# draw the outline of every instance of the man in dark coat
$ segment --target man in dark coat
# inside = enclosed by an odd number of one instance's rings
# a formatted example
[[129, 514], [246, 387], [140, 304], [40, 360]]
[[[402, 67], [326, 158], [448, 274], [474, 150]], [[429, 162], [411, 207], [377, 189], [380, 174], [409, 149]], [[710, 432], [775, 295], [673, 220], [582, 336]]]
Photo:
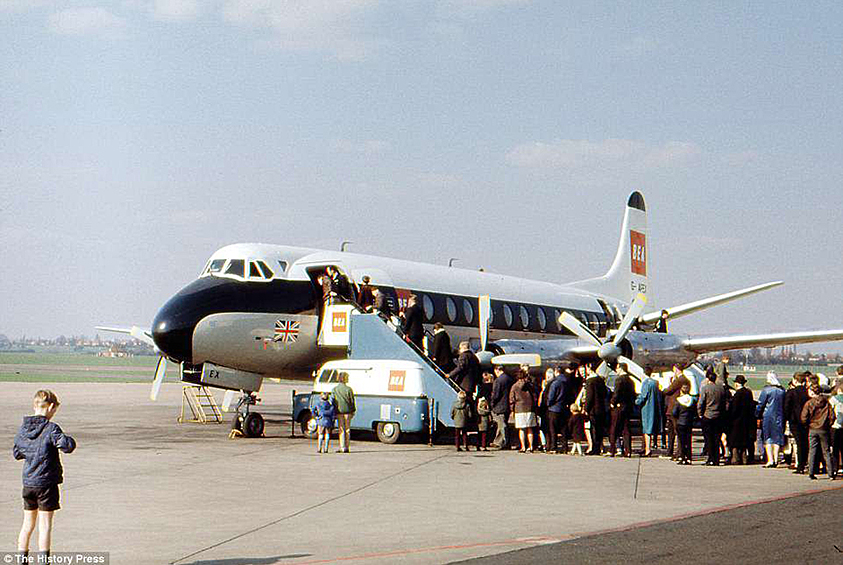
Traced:
[[584, 407], [586, 413], [588, 414], [591, 425], [591, 431], [593, 439], [593, 449], [590, 455], [600, 455], [602, 451], [603, 439], [605, 435], [604, 429], [607, 410], [607, 402], [608, 390], [602, 377], [595, 372], [591, 372], [590, 376], [586, 379], [585, 386], [586, 389]]
[[801, 420], [802, 410], [809, 397], [806, 385], [806, 375], [800, 372], [793, 375], [790, 387], [786, 392], [783, 403], [783, 410], [785, 418], [789, 423], [791, 433], [794, 438], [796, 445], [795, 469], [794, 474], [804, 474], [808, 456], [808, 430]]
[[[545, 400], [548, 422], [547, 453], [555, 452], [563, 454], [567, 452], [567, 411], [568, 407], [564, 404], [567, 393], [566, 389], [568, 383], [566, 374], [558, 368], [552, 372], [552, 378], [547, 385], [545, 391]], [[557, 433], [562, 433], [561, 450], [557, 447]]]
[[729, 417], [728, 444], [731, 451], [733, 464], [746, 464], [748, 460], [747, 450], [754, 442], [755, 408], [752, 391], [745, 387], [746, 381], [744, 375], [737, 375], [734, 380], [736, 390], [729, 405]]
[[480, 377], [480, 364], [478, 358], [471, 349], [468, 341], [462, 341], [459, 346], [459, 356], [455, 368], [447, 375], [466, 393], [470, 403], [472, 401], [476, 387]]
[[448, 373], [453, 369], [453, 352], [451, 348], [450, 337], [440, 322], [434, 323], [434, 335], [432, 345], [430, 349], [430, 357], [442, 371]]
[[494, 369], [495, 380], [492, 387], [491, 400], [490, 404], [492, 412], [492, 416], [497, 428], [496, 434], [492, 444], [492, 448], [503, 449], [509, 449], [508, 421], [509, 413], [509, 396], [511, 387], [514, 383], [514, 379], [504, 371], [503, 367], [498, 365]]
[[623, 438], [623, 457], [631, 457], [631, 435], [629, 425], [629, 420], [632, 413], [636, 397], [634, 384], [623, 367], [619, 366], [613, 393], [609, 404], [610, 408], [609, 451], [611, 456], [615, 457], [617, 440], [620, 434]]
[[357, 301], [359, 306], [366, 312], [370, 311], [374, 304], [374, 299], [373, 288], [370, 284], [370, 278], [367, 274], [362, 277], [362, 283], [359, 288], [358, 299]]
[[700, 390], [700, 395], [697, 408], [706, 442], [707, 456], [706, 466], [718, 466], [720, 462], [720, 441], [721, 431], [720, 424], [726, 411], [727, 389], [723, 386], [715, 383], [717, 377], [713, 371], [708, 371], [704, 382]]
[[382, 316], [388, 319], [392, 316], [392, 310], [391, 303], [388, 296], [382, 291], [378, 287], [373, 288], [374, 302], [374, 310]]
[[424, 327], [423, 326], [423, 312], [421, 306], [417, 303], [417, 299], [416, 295], [410, 295], [408, 302], [408, 306], [404, 312], [402, 324], [402, 330], [408, 339], [418, 347], [423, 348]]

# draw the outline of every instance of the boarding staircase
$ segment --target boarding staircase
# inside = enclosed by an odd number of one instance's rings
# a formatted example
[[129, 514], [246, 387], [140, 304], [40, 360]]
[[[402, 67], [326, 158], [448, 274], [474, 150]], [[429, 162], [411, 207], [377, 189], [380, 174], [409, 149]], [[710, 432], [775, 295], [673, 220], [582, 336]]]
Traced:
[[[206, 386], [191, 384], [183, 386], [183, 390], [181, 410], [178, 422], [215, 423], [222, 423], [222, 415], [220, 410], [211, 391]], [[186, 418], [186, 405], [189, 409], [192, 417]]]
[[391, 359], [417, 362], [422, 368], [422, 377], [434, 431], [437, 423], [449, 427], [453, 426], [450, 410], [461, 388], [447, 376], [423, 350], [405, 338], [399, 327], [377, 314], [364, 314], [354, 304], [338, 304], [325, 307], [319, 341], [321, 347], [346, 348], [348, 359], [365, 360], [380, 360]]

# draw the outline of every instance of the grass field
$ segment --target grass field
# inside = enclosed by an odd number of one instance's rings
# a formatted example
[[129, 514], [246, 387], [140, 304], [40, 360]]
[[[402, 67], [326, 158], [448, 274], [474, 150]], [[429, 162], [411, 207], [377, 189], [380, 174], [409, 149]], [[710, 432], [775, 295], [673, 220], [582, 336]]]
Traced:
[[[158, 360], [158, 356], [139, 356], [128, 358], [118, 358], [98, 357], [94, 354], [68, 351], [55, 351], [46, 349], [33, 352], [0, 352], [0, 382], [13, 382], [54, 383], [58, 382], [81, 383], [98, 383], [102, 382], [117, 383], [151, 383]], [[179, 382], [178, 369], [177, 364], [169, 363], [164, 382]]]

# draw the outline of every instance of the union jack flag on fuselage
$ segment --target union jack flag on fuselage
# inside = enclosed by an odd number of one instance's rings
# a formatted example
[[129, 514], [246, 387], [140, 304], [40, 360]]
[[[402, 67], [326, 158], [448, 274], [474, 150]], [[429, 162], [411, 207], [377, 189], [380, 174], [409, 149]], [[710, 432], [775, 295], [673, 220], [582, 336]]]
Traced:
[[275, 322], [275, 327], [273, 341], [284, 343], [291, 343], [296, 341], [298, 337], [300, 324], [299, 321], [289, 320], [279, 320]]

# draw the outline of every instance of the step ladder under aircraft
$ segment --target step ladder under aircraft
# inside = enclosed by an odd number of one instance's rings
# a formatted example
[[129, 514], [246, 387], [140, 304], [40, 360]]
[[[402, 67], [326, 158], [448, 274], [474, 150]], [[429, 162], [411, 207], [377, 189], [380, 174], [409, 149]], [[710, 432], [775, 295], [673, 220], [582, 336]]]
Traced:
[[417, 362], [422, 368], [422, 377], [425, 393], [430, 403], [429, 408], [434, 425], [453, 426], [450, 410], [461, 389], [416, 345], [404, 339], [400, 329], [377, 314], [364, 314], [352, 304], [334, 304], [325, 307], [319, 341], [320, 347], [346, 348], [348, 359], [361, 360], [381, 360], [390, 359]]
[[[191, 385], [183, 385], [183, 390], [181, 412], [177, 422], [182, 423], [187, 422], [204, 423], [222, 423], [222, 415], [220, 410], [211, 391], [206, 387], [202, 385]], [[189, 407], [192, 417], [186, 419], [186, 413], [185, 406]]]

